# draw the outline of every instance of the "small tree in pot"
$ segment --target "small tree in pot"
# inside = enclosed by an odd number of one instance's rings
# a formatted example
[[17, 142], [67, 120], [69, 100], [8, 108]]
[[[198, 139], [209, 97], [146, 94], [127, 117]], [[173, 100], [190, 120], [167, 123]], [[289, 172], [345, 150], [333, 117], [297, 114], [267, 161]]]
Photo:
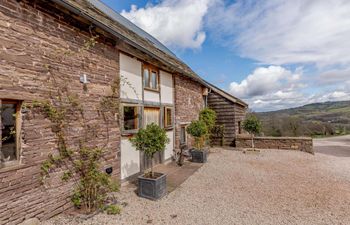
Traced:
[[252, 147], [254, 151], [255, 150], [254, 139], [254, 135], [259, 134], [261, 131], [262, 127], [261, 122], [254, 114], [249, 114], [243, 122], [243, 129], [247, 131], [251, 136]]
[[151, 160], [151, 169], [149, 173], [146, 173], [138, 178], [139, 188], [139, 196], [147, 198], [154, 200], [158, 199], [162, 197], [166, 194], [166, 174], [156, 173], [153, 170], [153, 159], [156, 152], [164, 151], [166, 145], [169, 141], [165, 130], [153, 123], [148, 125], [145, 129], [141, 128], [136, 135], [132, 138], [130, 140], [133, 146], [136, 147], [136, 150], [143, 151], [147, 157]]
[[194, 137], [195, 141], [195, 146], [196, 148], [191, 150], [192, 160], [194, 162], [203, 163], [207, 161], [207, 151], [203, 149], [205, 142], [206, 138], [205, 138], [208, 133], [208, 129], [206, 125], [203, 121], [199, 120], [195, 120], [197, 121], [192, 121], [190, 125], [188, 126], [186, 130], [190, 135]]
[[206, 109], [201, 110], [199, 114], [199, 120], [204, 122], [207, 128], [207, 133], [205, 136], [205, 142], [208, 146], [210, 143], [210, 137], [213, 130], [215, 126], [216, 120], [216, 112], [213, 110], [209, 108], [204, 108]]

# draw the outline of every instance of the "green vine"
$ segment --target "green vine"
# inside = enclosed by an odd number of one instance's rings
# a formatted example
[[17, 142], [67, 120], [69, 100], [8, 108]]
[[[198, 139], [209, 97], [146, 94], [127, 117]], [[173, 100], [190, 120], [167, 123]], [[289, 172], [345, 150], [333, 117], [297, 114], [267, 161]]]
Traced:
[[[56, 136], [57, 140], [57, 152], [54, 154], [49, 154], [48, 159], [43, 162], [41, 166], [41, 181], [45, 185], [46, 179], [50, 177], [50, 173], [62, 170], [61, 180], [65, 182], [73, 180], [74, 184], [74, 189], [71, 198], [73, 204], [78, 208], [90, 213], [99, 208], [103, 208], [109, 193], [117, 191], [119, 186], [115, 180], [109, 175], [102, 171], [100, 163], [104, 156], [105, 149], [109, 141], [109, 129], [108, 124], [113, 120], [115, 121], [119, 111], [118, 91], [120, 83], [119, 79], [113, 80], [110, 85], [112, 93], [108, 96], [102, 97], [99, 104], [98, 113], [102, 117], [105, 122], [107, 136], [105, 145], [101, 147], [94, 146], [91, 141], [97, 138], [99, 124], [92, 124], [86, 116], [83, 103], [78, 95], [70, 93], [70, 89], [68, 80], [55, 74], [56, 70], [48, 63], [44, 65], [50, 75], [51, 87], [51, 100], [47, 101], [35, 101], [30, 105], [25, 105], [24, 107], [42, 112], [51, 122], [51, 129]], [[64, 60], [72, 56], [78, 56], [82, 53], [89, 50], [96, 45], [98, 36], [94, 36], [83, 42], [83, 46], [75, 52], [69, 49], [58, 52], [56, 59]], [[76, 145], [68, 144], [67, 133], [72, 123], [79, 122], [82, 129], [81, 137], [78, 142], [78, 147], [68, 147]]]
[[135, 88], [131, 83], [125, 76], [121, 75], [120, 76], [120, 82], [121, 86], [128, 86], [134, 93], [137, 99], [139, 99], [139, 96]]

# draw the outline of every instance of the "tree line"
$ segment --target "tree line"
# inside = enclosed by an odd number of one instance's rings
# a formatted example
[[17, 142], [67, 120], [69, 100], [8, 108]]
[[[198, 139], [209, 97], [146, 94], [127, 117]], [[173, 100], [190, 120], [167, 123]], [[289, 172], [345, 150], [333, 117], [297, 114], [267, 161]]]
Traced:
[[262, 135], [267, 136], [273, 136], [277, 137], [286, 136], [313, 136], [311, 137], [319, 136], [323, 136], [344, 135], [350, 133], [350, 124], [334, 124], [330, 122], [319, 121], [311, 120], [305, 120], [298, 116], [282, 115], [284, 116], [273, 115], [266, 117], [261, 116], [257, 115], [262, 122]]

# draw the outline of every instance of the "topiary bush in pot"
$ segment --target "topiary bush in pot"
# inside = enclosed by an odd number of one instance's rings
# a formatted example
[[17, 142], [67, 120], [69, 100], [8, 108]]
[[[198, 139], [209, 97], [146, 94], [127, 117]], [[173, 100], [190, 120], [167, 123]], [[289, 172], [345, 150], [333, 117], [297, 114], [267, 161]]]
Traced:
[[138, 177], [139, 191], [139, 196], [154, 200], [158, 199], [164, 196], [167, 192], [166, 187], [166, 174], [159, 173], [153, 172], [153, 160], [154, 156], [157, 152], [164, 151], [167, 143], [169, 143], [169, 139], [166, 134], [166, 131], [157, 125], [153, 123], [146, 126], [146, 128], [142, 128], [136, 133], [134, 137], [130, 139], [132, 145], [137, 149], [135, 150], [143, 151], [147, 157], [151, 160], [151, 167], [150, 171]]
[[195, 149], [192, 149], [191, 153], [193, 162], [204, 163], [207, 161], [207, 151], [203, 149], [204, 145], [206, 139], [205, 138], [208, 133], [208, 129], [206, 125], [203, 121], [199, 120], [194, 120], [196, 121], [192, 121], [190, 125], [188, 126], [186, 130], [190, 135], [194, 137], [195, 141]]
[[251, 136], [252, 149], [255, 150], [254, 139], [254, 135], [256, 135], [260, 133], [262, 128], [262, 125], [260, 120], [253, 114], [249, 114], [243, 122], [243, 129], [248, 132]]
[[199, 120], [204, 122], [207, 128], [207, 133], [205, 136], [205, 144], [208, 145], [210, 144], [210, 138], [214, 128], [215, 128], [216, 118], [217, 118], [216, 113], [215, 111], [209, 108], [204, 108], [204, 109], [200, 111], [199, 116]]

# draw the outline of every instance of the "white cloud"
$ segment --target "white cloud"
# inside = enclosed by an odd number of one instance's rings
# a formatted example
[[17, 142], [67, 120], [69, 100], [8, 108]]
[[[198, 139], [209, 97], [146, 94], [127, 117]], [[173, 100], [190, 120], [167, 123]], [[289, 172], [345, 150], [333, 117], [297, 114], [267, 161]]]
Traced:
[[314, 94], [305, 93], [306, 83], [301, 67], [293, 71], [292, 71], [280, 66], [271, 66], [267, 67], [261, 67], [257, 68], [240, 83], [231, 82], [229, 92], [234, 95], [241, 98], [246, 101], [253, 110], [260, 111], [269, 111], [299, 106], [316, 102], [335, 101], [350, 100], [350, 83], [344, 83], [344, 85], [338, 85], [332, 90], [321, 90], [323, 89], [313, 90]]
[[215, 0], [198, 0], [194, 1], [190, 0], [162, 0], [158, 5], [148, 5], [143, 8], [138, 8], [134, 4], [129, 12], [123, 10], [121, 14], [128, 19], [158, 39], [165, 45], [175, 48], [183, 49], [187, 48], [194, 49], [200, 48], [206, 38], [206, 34], [203, 28], [203, 21], [209, 7]]
[[318, 85], [339, 85], [350, 84], [350, 67], [349, 69], [341, 70], [331, 70], [323, 72], [316, 78], [316, 81]]
[[[238, 0], [231, 3], [225, 0], [161, 0], [155, 5], [147, 5], [143, 8], [132, 7], [130, 11], [123, 11], [121, 14], [154, 36], [164, 44], [174, 49], [196, 49], [201, 47], [206, 38], [206, 31], [219, 40], [216, 44], [222, 44], [232, 49], [242, 57], [250, 58], [267, 65], [276, 65], [257, 68], [241, 82], [232, 82], [229, 87], [229, 92], [249, 103], [251, 108], [258, 111], [273, 110], [292, 107], [317, 102], [344, 100], [350, 100], [350, 0], [344, 0], [323, 1], [317, 0], [296, 0], [292, 1], [278, 0], [261, 1], [249, 0]], [[285, 65], [302, 65], [305, 69], [311, 64], [317, 66], [317, 75], [310, 73], [306, 75], [301, 67], [293, 71], [285, 68]]]
[[288, 108], [301, 106], [304, 105], [314, 103], [332, 101], [341, 101], [350, 100], [350, 92], [341, 91], [339, 90], [335, 90], [331, 92], [321, 91], [315, 94], [307, 94], [297, 90], [289, 92], [279, 91], [271, 93], [265, 95], [257, 96], [244, 100], [249, 103], [249, 107], [256, 111], [271, 111]]
[[279, 0], [260, 1], [246, 0], [238, 0], [230, 5], [226, 5], [222, 2], [213, 9], [208, 17], [208, 23], [213, 33], [239, 52], [241, 56], [250, 58], [268, 64], [275, 64], [279, 65], [297, 63], [313, 63], [319, 66], [344, 65], [350, 65], [350, 0], [344, 0], [323, 1], [317, 0], [295, 0], [291, 1]]
[[[329, 1], [311, 0], [307, 1], [303, 0], [288, 1], [282, 0], [257, 1], [251, 0], [238, 0], [233, 3], [222, 1], [209, 11], [207, 18], [207, 23], [214, 38], [232, 49], [242, 57], [253, 59], [263, 64], [280, 66], [261, 67], [257, 68], [241, 82], [231, 82], [229, 89], [232, 94], [242, 98], [255, 110], [260, 111], [273, 110], [298, 106], [311, 103], [329, 101], [350, 100], [350, 46], [350, 0], [337, 0]], [[282, 66], [288, 65], [301, 65], [305, 68], [310, 68], [310, 63], [315, 70], [304, 73], [300, 70], [290, 71]]]
[[248, 75], [241, 83], [232, 82], [230, 85], [230, 92], [234, 95], [241, 98], [246, 98], [265, 95], [276, 92], [280, 95], [283, 93], [277, 92], [282, 89], [290, 91], [300, 87], [302, 85], [298, 82], [301, 78], [302, 74], [302, 70], [298, 69], [294, 72], [286, 69], [280, 66], [270, 66], [268, 67], [260, 67], [255, 69], [252, 74]]

